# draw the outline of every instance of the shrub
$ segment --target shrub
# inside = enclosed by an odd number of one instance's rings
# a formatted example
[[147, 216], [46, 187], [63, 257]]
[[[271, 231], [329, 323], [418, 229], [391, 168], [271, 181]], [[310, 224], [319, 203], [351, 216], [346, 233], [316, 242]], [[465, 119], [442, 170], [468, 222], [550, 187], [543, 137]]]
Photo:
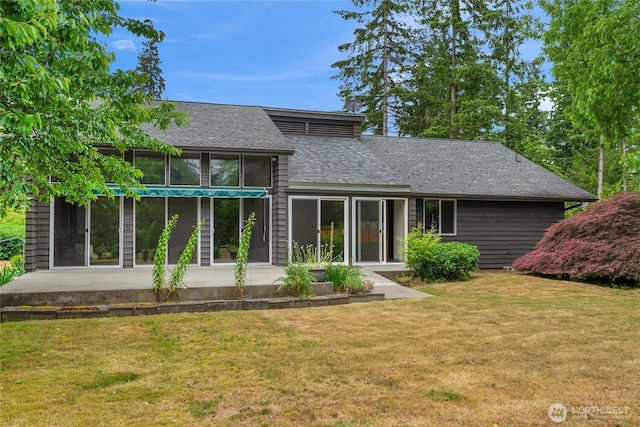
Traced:
[[479, 252], [477, 247], [469, 244], [458, 242], [440, 243], [435, 249], [433, 257], [429, 262], [425, 262], [421, 264], [419, 270], [415, 272], [421, 279], [429, 282], [452, 281], [457, 281], [468, 280], [471, 272], [478, 270]]
[[21, 255], [16, 255], [12, 257], [10, 261], [11, 267], [15, 269], [17, 273], [18, 276], [23, 275], [25, 272], [24, 267], [25, 269], [25, 259], [24, 255], [20, 254]]
[[334, 292], [337, 292], [351, 294], [371, 292], [372, 286], [365, 287], [365, 283], [366, 279], [364, 275], [361, 271], [360, 267], [352, 265], [336, 264], [329, 264], [325, 270], [324, 279], [333, 283]]
[[439, 235], [430, 229], [427, 233], [423, 233], [423, 225], [420, 223], [410, 231], [405, 238], [398, 239], [402, 244], [401, 250], [405, 257], [405, 264], [410, 271], [411, 276], [419, 275], [418, 272], [420, 270], [433, 259], [435, 251], [441, 240]]
[[25, 227], [22, 225], [11, 225], [5, 224], [0, 226], [0, 260], [8, 260], [17, 255], [22, 254], [23, 246], [25, 235]]
[[533, 251], [516, 260], [512, 267], [523, 272], [591, 282], [640, 286], [640, 193], [636, 192], [618, 194], [605, 201], [593, 204], [584, 211], [551, 226]]
[[16, 269], [11, 266], [5, 266], [4, 268], [0, 269], [0, 286], [2, 286], [11, 281], [16, 277], [18, 276], [17, 271]]
[[284, 282], [278, 287], [278, 292], [284, 292], [290, 295], [309, 298], [314, 296], [312, 287], [312, 283], [314, 279], [307, 266], [299, 263], [289, 263], [284, 270], [285, 274], [286, 275], [275, 280]]

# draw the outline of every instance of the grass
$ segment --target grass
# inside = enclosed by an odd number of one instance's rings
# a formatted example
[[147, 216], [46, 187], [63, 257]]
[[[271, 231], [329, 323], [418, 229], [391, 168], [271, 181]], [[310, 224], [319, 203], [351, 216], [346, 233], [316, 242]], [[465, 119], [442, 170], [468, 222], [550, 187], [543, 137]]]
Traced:
[[640, 291], [603, 288], [584, 284], [546, 280], [517, 274], [475, 274], [470, 282], [429, 285], [423, 289], [435, 297], [305, 309], [163, 315], [159, 316], [5, 323], [0, 325], [0, 425], [186, 425], [199, 426], [218, 425], [391, 426], [396, 425], [471, 426], [552, 425], [546, 411], [553, 402], [569, 407], [626, 407], [624, 414], [587, 420], [581, 414], [571, 415], [563, 425], [620, 426], [640, 425]]

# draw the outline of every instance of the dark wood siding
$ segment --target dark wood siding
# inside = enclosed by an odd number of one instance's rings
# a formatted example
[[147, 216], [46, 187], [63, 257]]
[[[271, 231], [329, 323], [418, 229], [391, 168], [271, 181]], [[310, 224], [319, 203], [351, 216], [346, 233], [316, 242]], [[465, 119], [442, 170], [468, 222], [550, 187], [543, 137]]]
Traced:
[[[415, 198], [408, 198], [408, 230], [410, 231], [416, 226], [418, 222], [421, 222], [421, 220], [418, 220], [418, 205]], [[420, 209], [420, 216], [422, 212]]]
[[514, 260], [531, 251], [549, 227], [556, 222], [562, 219], [564, 215], [564, 204], [560, 202], [511, 202], [471, 201], [457, 200], [457, 236], [443, 236], [442, 241], [459, 241], [476, 245], [480, 251], [480, 268], [487, 269], [501, 268], [511, 265]]
[[205, 220], [200, 233], [200, 266], [207, 266], [211, 265], [211, 217], [211, 198], [200, 198], [200, 218]]
[[123, 222], [122, 226], [123, 232], [123, 251], [122, 258], [123, 256], [122, 264], [124, 268], [132, 268], [134, 264], [134, 200], [131, 198], [125, 198], [123, 202]]
[[272, 263], [278, 265], [283, 265], [287, 259], [287, 217], [288, 203], [286, 191], [288, 187], [288, 178], [289, 156], [285, 155], [280, 155], [274, 165], [274, 170], [272, 200]]
[[[134, 229], [134, 199], [125, 197], [122, 206], [123, 211], [122, 220], [122, 243], [123, 247], [122, 252], [122, 264], [123, 268], [132, 268], [134, 265], [135, 252], [134, 241], [135, 230]], [[134, 154], [131, 150], [125, 153], [125, 160], [133, 164], [134, 160]]]

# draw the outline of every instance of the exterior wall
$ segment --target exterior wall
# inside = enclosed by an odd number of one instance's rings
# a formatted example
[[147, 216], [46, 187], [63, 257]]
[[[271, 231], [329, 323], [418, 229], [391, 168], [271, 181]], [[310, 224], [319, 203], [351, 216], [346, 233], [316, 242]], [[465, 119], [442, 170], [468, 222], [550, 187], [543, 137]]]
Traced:
[[285, 155], [280, 155], [274, 163], [273, 172], [272, 214], [272, 263], [276, 265], [284, 265], [288, 257], [287, 250], [288, 214], [288, 203], [286, 191], [288, 187], [289, 156]]
[[26, 214], [25, 258], [25, 271], [29, 272], [49, 269], [49, 250], [50, 216], [50, 204], [34, 201], [32, 209], [28, 210]]
[[130, 198], [125, 198], [123, 202], [122, 244], [123, 245], [122, 256], [122, 264], [123, 268], [132, 268], [134, 264], [135, 253], [134, 242], [134, 200]]
[[[134, 242], [134, 200], [130, 198], [124, 198], [122, 206], [123, 211], [121, 228], [122, 238], [122, 264], [123, 268], [132, 268], [134, 264], [135, 253]], [[125, 160], [129, 162], [133, 163], [133, 152], [130, 151], [125, 154]]]
[[418, 218], [422, 218], [422, 203], [417, 203], [417, 199], [413, 198], [408, 198], [408, 231], [410, 231], [416, 226], [418, 222], [422, 222]]
[[473, 201], [457, 200], [457, 236], [443, 236], [442, 241], [456, 241], [465, 242], [477, 246], [480, 251], [480, 268], [485, 269], [501, 268], [511, 265], [514, 260], [531, 251], [549, 227], [564, 217], [564, 204], [560, 202], [509, 202], [487, 201]]
[[[209, 266], [212, 262], [211, 256], [212, 252], [211, 229], [211, 199], [207, 198], [200, 198], [199, 201], [200, 215], [199, 219], [204, 221], [200, 234], [200, 266]], [[200, 180], [202, 186], [210, 186], [210, 157], [209, 153], [201, 153], [201, 176]]]

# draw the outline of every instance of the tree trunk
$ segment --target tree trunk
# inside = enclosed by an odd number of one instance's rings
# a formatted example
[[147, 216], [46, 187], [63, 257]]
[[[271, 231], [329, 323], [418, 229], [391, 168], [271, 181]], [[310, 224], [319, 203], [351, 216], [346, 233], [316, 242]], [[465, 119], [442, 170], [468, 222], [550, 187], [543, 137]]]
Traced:
[[603, 188], [604, 166], [604, 136], [600, 134], [599, 153], [598, 178], [597, 181], [597, 199], [600, 200], [602, 199]]
[[388, 48], [388, 38], [386, 10], [385, 8], [385, 20], [383, 32], [383, 80], [384, 78], [383, 87], [382, 112], [382, 135], [387, 137], [388, 133]]
[[624, 139], [622, 141], [622, 176], [623, 192], [627, 192], [628, 190], [628, 185], [627, 181], [628, 171], [626, 161], [626, 156], [627, 154], [626, 143]]
[[451, 32], [452, 30], [451, 49], [451, 83], [450, 87], [451, 91], [451, 109], [450, 113], [451, 115], [450, 120], [451, 124], [450, 131], [450, 138], [454, 139], [456, 135], [455, 128], [455, 115], [457, 111], [456, 108], [456, 30], [454, 17], [452, 15]]

